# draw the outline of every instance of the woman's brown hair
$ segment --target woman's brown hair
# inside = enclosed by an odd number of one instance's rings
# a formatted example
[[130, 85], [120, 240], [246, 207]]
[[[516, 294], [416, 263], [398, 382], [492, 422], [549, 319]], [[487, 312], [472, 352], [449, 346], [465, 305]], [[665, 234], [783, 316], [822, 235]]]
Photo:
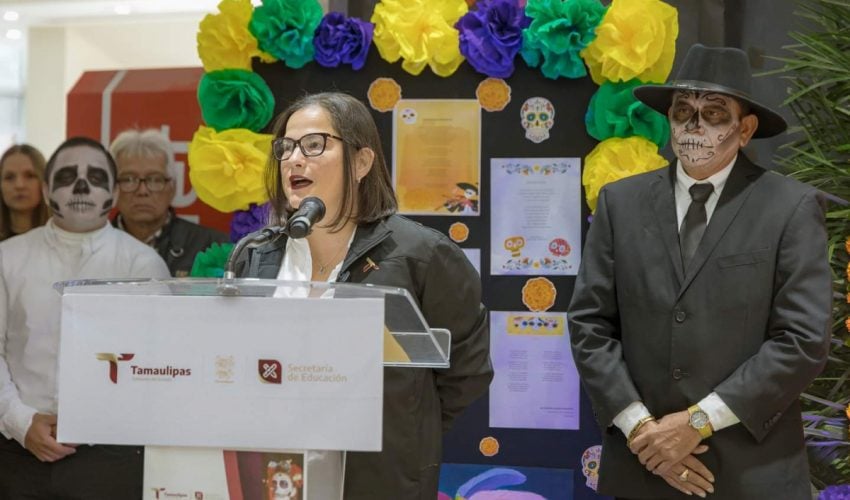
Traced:
[[[330, 118], [335, 133], [344, 139], [343, 164], [343, 190], [342, 201], [338, 214], [330, 214], [333, 218], [327, 225], [339, 231], [349, 219], [358, 224], [372, 222], [387, 217], [397, 211], [397, 202], [384, 156], [376, 124], [366, 106], [359, 100], [347, 94], [336, 92], [327, 92], [302, 96], [279, 115], [273, 127], [274, 140], [284, 135], [288, 121], [295, 112], [311, 106], [317, 106], [324, 110]], [[274, 213], [281, 222], [287, 220], [294, 212], [285, 195], [280, 172], [280, 162], [271, 153], [266, 171], [266, 188]], [[371, 170], [357, 183], [354, 173], [354, 161], [357, 151], [365, 147], [370, 148], [375, 154]]]
[[[27, 156], [32, 164], [41, 184], [44, 185], [45, 181], [45, 172], [46, 162], [44, 157], [40, 151], [31, 145], [25, 144], [14, 145], [7, 149], [0, 158], [0, 175], [2, 175], [3, 166], [8, 158], [15, 154], [21, 154]], [[10, 210], [0, 195], [0, 241], [4, 240], [12, 236], [11, 229], [11, 219]], [[31, 222], [31, 229], [45, 224], [50, 216], [50, 212], [46, 203], [42, 202], [33, 210]], [[39, 196], [42, 196], [41, 191], [39, 191]]]

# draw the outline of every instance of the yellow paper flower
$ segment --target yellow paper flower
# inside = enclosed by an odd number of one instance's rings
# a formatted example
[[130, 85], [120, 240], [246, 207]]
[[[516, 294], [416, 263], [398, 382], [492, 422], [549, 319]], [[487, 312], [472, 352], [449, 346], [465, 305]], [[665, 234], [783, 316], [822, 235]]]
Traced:
[[659, 0], [614, 0], [596, 31], [596, 39], [582, 51], [581, 55], [588, 67], [593, 81], [600, 86], [606, 79], [613, 82], [628, 81], [636, 77], [643, 82], [665, 82], [671, 70], [675, 53], [675, 44], [678, 34], [678, 13], [675, 8]]
[[402, 58], [402, 69], [413, 75], [418, 75], [427, 64], [436, 75], [447, 77], [454, 73], [464, 59], [459, 48], [459, 32], [453, 26], [469, 9], [465, 0], [382, 0], [375, 7], [371, 21], [375, 26], [373, 41], [383, 59], [393, 63]]
[[627, 138], [610, 138], [598, 144], [586, 157], [582, 180], [585, 190], [588, 205], [591, 211], [595, 211], [599, 192], [604, 185], [623, 178], [657, 169], [668, 165], [668, 161], [658, 154], [658, 147], [652, 142], [640, 136], [634, 136]]
[[260, 57], [263, 62], [273, 62], [276, 58], [259, 50], [257, 41], [247, 28], [252, 15], [253, 7], [250, 0], [223, 0], [218, 4], [219, 14], [207, 14], [200, 24], [197, 40], [198, 53], [206, 72], [210, 72], [223, 69], [239, 69], [252, 70], [251, 61], [252, 57]]
[[392, 111], [396, 103], [401, 97], [401, 86], [392, 78], [381, 77], [374, 80], [370, 85], [367, 92], [367, 96], [371, 107], [376, 110], [382, 112]]
[[192, 185], [199, 198], [205, 203], [222, 212], [229, 212], [248, 209], [250, 203], [263, 204], [267, 199], [264, 183], [264, 173], [271, 149], [272, 136], [267, 134], [258, 134], [246, 129], [231, 129], [218, 132], [209, 127], [201, 126], [195, 133], [188, 149], [189, 174]]
[[483, 109], [490, 112], [500, 111], [504, 109], [511, 99], [511, 89], [503, 79], [490, 77], [480, 82], [476, 90], [476, 96]]

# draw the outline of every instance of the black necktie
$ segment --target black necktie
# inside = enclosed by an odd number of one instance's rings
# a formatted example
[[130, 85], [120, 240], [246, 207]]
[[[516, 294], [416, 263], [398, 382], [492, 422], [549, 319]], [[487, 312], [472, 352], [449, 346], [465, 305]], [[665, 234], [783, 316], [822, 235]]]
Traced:
[[683, 262], [683, 267], [686, 269], [697, 248], [705, 230], [707, 223], [707, 216], [705, 208], [705, 204], [714, 189], [712, 184], [708, 183], [694, 184], [690, 187], [689, 191], [691, 195], [692, 201], [684, 218], [680, 230], [680, 245]]

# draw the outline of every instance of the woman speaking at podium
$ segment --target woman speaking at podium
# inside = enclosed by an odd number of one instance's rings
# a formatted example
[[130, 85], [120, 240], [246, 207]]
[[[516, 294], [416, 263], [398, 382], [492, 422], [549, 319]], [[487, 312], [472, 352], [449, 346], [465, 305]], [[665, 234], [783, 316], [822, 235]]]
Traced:
[[325, 203], [326, 215], [305, 239], [297, 239], [284, 236], [254, 250], [242, 270], [243, 276], [288, 280], [365, 283], [406, 288], [416, 300], [430, 328], [448, 328], [452, 334], [450, 369], [384, 368], [383, 451], [376, 453], [348, 452], [344, 487], [345, 499], [432, 499], [437, 497], [442, 436], [456, 416], [487, 390], [493, 373], [489, 358], [489, 329], [487, 312], [481, 303], [480, 277], [462, 251], [444, 235], [396, 214], [397, 203], [374, 120], [366, 107], [354, 97], [341, 93], [320, 93], [299, 98], [277, 118], [273, 130], [275, 138], [265, 182], [276, 218], [285, 223], [307, 197], [317, 197]]

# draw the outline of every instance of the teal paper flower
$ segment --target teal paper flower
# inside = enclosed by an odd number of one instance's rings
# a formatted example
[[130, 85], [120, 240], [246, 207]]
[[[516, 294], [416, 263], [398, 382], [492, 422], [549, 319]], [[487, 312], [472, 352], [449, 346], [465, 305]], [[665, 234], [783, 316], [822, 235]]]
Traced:
[[583, 49], [595, 39], [595, 31], [607, 9], [597, 0], [527, 0], [525, 14], [533, 19], [530, 26], [523, 31], [523, 44], [521, 55], [529, 66], [534, 67], [540, 66], [544, 76], [551, 79], [560, 77], [579, 78], [586, 76], [587, 72], [579, 53]]
[[612, 137], [624, 138], [636, 135], [641, 136], [655, 143], [659, 148], [663, 148], [669, 140], [669, 126], [665, 116], [653, 110], [635, 98], [632, 93], [633, 88], [642, 84], [637, 78], [626, 82], [615, 83], [608, 81], [604, 82], [591, 99], [585, 118], [587, 133], [600, 142]]
[[275, 104], [274, 95], [262, 77], [252, 72], [239, 69], [226, 69], [207, 73], [203, 76], [198, 86], [198, 98], [203, 118], [207, 125], [218, 131], [234, 128], [248, 129], [257, 132], [261, 131], [272, 118]]
[[323, 16], [322, 6], [315, 0], [264, 0], [261, 6], [255, 9], [249, 25], [249, 30], [258, 41], [260, 50], [270, 53], [291, 68], [296, 69], [303, 67], [306, 63], [312, 61], [314, 56], [314, 48], [313, 43], [314, 33]]
[[218, 278], [223, 277], [225, 267], [228, 259], [235, 245], [232, 243], [213, 243], [210, 247], [196, 255], [190, 274], [191, 277], [197, 277]]

